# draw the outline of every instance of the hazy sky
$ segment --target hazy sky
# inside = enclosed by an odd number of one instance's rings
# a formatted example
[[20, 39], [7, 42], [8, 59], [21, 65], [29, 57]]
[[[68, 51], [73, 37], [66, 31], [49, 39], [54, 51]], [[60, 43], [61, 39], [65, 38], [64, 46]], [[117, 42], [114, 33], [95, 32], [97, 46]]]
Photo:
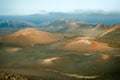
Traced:
[[59, 12], [68, 12], [76, 10], [98, 10], [113, 11], [120, 11], [120, 0], [0, 0], [0, 15], [18, 15], [31, 14], [45, 12], [50, 12], [54, 11]]

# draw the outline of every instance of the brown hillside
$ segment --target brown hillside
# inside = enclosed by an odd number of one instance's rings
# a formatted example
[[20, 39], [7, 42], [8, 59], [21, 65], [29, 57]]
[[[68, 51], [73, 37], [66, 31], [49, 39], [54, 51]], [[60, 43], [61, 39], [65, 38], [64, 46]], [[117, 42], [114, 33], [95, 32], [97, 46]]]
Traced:
[[0, 42], [5, 43], [13, 44], [20, 45], [25, 46], [23, 45], [28, 45], [41, 44], [45, 44], [50, 43], [55, 41], [60, 40], [61, 37], [57, 35], [50, 33], [38, 30], [32, 28], [28, 28], [26, 29], [22, 29], [16, 32], [1, 39]]

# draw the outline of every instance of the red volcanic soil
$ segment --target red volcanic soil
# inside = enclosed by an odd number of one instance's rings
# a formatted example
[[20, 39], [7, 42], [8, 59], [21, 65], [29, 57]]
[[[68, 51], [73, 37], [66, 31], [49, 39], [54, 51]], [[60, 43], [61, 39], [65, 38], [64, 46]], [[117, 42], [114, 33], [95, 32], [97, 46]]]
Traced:
[[26, 29], [22, 29], [10, 35], [6, 36], [6, 37], [1, 39], [0, 42], [14, 44], [21, 45], [25, 46], [23, 45], [30, 45], [39, 44], [43, 44], [52, 43], [52, 42], [60, 40], [62, 37], [51, 33], [38, 30], [32, 28], [28, 28]]
[[94, 39], [89, 37], [76, 37], [78, 38], [71, 39], [65, 42], [65, 44], [60, 47], [61, 49], [66, 50], [80, 51], [104, 51], [113, 50], [113, 48], [112, 47], [108, 47], [110, 46], [106, 43], [105, 43], [94, 41]]

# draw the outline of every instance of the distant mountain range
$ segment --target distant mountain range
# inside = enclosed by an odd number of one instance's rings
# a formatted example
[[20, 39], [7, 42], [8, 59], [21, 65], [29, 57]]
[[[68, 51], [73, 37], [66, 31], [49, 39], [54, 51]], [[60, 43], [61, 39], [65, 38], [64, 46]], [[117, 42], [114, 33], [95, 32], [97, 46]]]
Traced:
[[44, 26], [45, 27], [40, 27], [41, 30], [52, 32], [57, 33], [63, 33], [68, 36], [71, 35], [72, 36], [76, 35], [89, 36], [97, 36], [98, 35], [105, 30], [109, 28], [108, 25], [102, 24], [89, 24], [82, 21], [76, 20], [65, 19], [61, 18], [63, 19], [58, 19], [48, 25]]
[[109, 25], [111, 25], [115, 24], [120, 23], [120, 14], [116, 12], [111, 13], [97, 12], [89, 12], [91, 11], [85, 12], [80, 11], [78, 12], [65, 12], [67, 13], [59, 12], [51, 12], [47, 14], [34, 14], [30, 15], [16, 16], [7, 16], [3, 15], [3, 17], [1, 14], [0, 19], [0, 21], [9, 20], [15, 20], [15, 21], [17, 20], [30, 22], [34, 24], [36, 24], [42, 26], [43, 26], [56, 20], [56, 19], [63, 18], [67, 18], [73, 20], [79, 20], [92, 24], [96, 24], [101, 23]]
[[6, 21], [1, 21], [0, 24], [0, 28], [23, 28], [30, 27], [34, 27], [37, 26], [29, 22], [23, 21], [16, 21], [8, 20], [4, 20]]

